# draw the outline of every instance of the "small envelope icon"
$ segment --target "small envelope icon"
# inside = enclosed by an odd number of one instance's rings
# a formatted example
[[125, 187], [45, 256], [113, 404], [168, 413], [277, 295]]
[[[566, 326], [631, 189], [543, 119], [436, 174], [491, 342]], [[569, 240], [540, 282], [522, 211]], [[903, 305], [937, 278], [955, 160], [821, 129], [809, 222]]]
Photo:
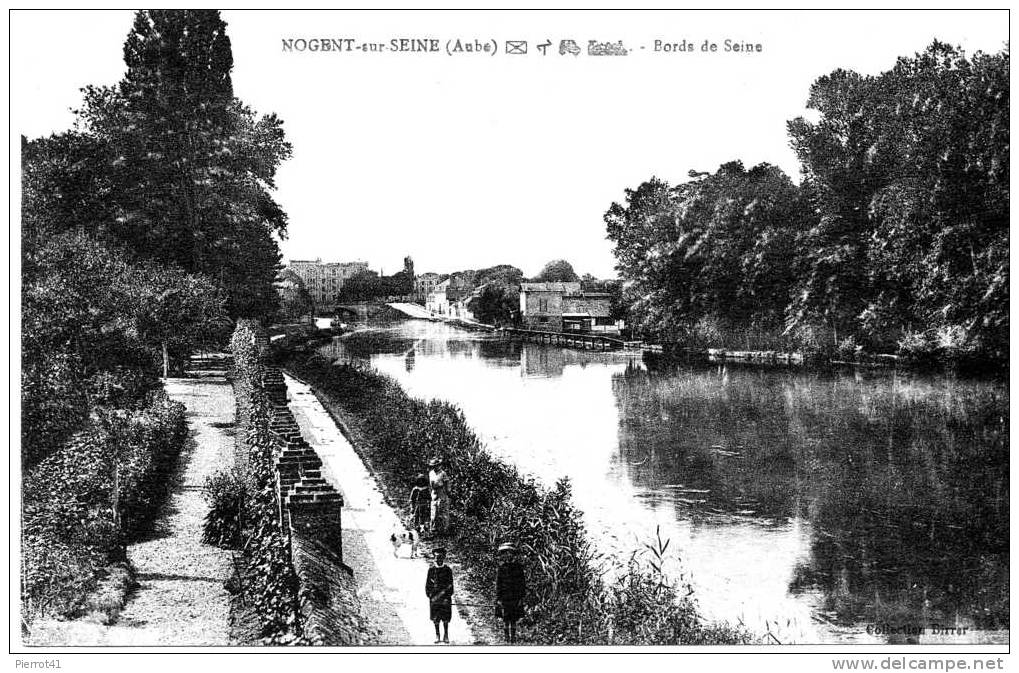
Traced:
[[506, 43], [506, 54], [512, 54], [523, 55], [527, 53], [528, 44], [527, 41], [507, 40]]

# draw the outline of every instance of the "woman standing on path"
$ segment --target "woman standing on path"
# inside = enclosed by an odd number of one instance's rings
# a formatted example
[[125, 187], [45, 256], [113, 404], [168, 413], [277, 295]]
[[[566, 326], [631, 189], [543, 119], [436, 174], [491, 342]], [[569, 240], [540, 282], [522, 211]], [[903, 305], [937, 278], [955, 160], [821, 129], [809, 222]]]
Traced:
[[449, 524], [449, 504], [448, 485], [449, 479], [442, 466], [441, 458], [435, 457], [430, 460], [429, 485], [431, 492], [431, 525], [432, 533], [436, 535], [444, 535]]

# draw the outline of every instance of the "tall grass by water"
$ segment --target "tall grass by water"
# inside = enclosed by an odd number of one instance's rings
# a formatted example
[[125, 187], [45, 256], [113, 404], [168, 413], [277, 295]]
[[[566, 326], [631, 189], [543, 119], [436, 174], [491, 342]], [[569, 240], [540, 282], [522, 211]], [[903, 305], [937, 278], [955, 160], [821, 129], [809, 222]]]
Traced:
[[458, 408], [445, 402], [427, 402], [408, 396], [396, 382], [363, 364], [335, 364], [320, 356], [290, 355], [285, 366], [323, 392], [353, 420], [366, 441], [359, 447], [375, 472], [392, 493], [407, 494], [417, 473], [424, 472], [431, 456], [443, 457], [451, 480], [452, 524], [451, 544], [474, 586], [493, 591], [496, 567], [495, 550], [500, 543], [511, 540], [523, 551], [529, 579], [525, 621], [525, 639], [538, 644], [681, 644], [750, 642], [752, 635], [738, 627], [705, 623], [698, 614], [690, 588], [673, 582], [663, 573], [660, 555], [669, 552], [662, 542], [635, 551], [622, 568], [611, 569], [592, 547], [579, 510], [572, 503], [570, 482], [565, 479], [548, 488], [522, 476], [514, 467], [494, 458], [486, 451]]

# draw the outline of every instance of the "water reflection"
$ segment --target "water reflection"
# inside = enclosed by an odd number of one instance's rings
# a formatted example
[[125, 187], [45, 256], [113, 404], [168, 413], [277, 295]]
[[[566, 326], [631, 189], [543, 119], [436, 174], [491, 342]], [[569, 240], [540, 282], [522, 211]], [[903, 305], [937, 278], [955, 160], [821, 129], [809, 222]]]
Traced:
[[[789, 642], [902, 640], [902, 636], [868, 633], [867, 625], [967, 627], [968, 634], [951, 642], [1008, 638], [1008, 392], [1004, 384], [859, 372], [823, 374], [801, 370], [692, 366], [649, 370], [638, 357], [589, 353], [507, 341], [427, 323], [410, 323], [327, 344], [322, 351], [336, 357], [365, 359], [399, 380], [411, 394], [456, 402], [491, 450], [547, 483], [567, 474], [574, 482], [575, 496], [603, 550], [624, 553], [638, 547], [660, 525], [681, 556], [671, 570], [693, 583], [702, 609], [710, 618], [741, 619], [757, 630], [767, 629]], [[927, 634], [920, 641], [940, 640]]]
[[[678, 368], [659, 375], [632, 369], [613, 379], [621, 411], [620, 451], [623, 458], [648, 454], [651, 459], [630, 471], [632, 481], [651, 491], [674, 490], [678, 516], [688, 509], [776, 521], [806, 520], [810, 525], [809, 553], [795, 564], [788, 590], [795, 595], [820, 593], [819, 617], [847, 626], [862, 623], [920, 626], [945, 625], [984, 630], [1007, 628], [1008, 564], [1007, 390], [992, 384], [878, 374], [821, 375], [817, 373], [724, 368]], [[670, 485], [681, 474], [683, 484]]]

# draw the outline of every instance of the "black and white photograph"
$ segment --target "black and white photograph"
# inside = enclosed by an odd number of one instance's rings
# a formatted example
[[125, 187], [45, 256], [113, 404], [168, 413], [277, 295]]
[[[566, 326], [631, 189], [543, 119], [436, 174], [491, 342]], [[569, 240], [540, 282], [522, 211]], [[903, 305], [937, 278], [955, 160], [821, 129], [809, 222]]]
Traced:
[[208, 655], [171, 664], [205, 671], [243, 664], [213, 654], [438, 654], [404, 666], [437, 666], [456, 655], [655, 653], [664, 665], [699, 670], [721, 664], [801, 670], [1005, 670], [1010, 643], [1009, 315], [1010, 51], [1007, 9], [497, 10], [10, 9], [10, 669], [77, 668], [78, 654], [96, 653], [87, 670], [137, 670], [147, 653]]

